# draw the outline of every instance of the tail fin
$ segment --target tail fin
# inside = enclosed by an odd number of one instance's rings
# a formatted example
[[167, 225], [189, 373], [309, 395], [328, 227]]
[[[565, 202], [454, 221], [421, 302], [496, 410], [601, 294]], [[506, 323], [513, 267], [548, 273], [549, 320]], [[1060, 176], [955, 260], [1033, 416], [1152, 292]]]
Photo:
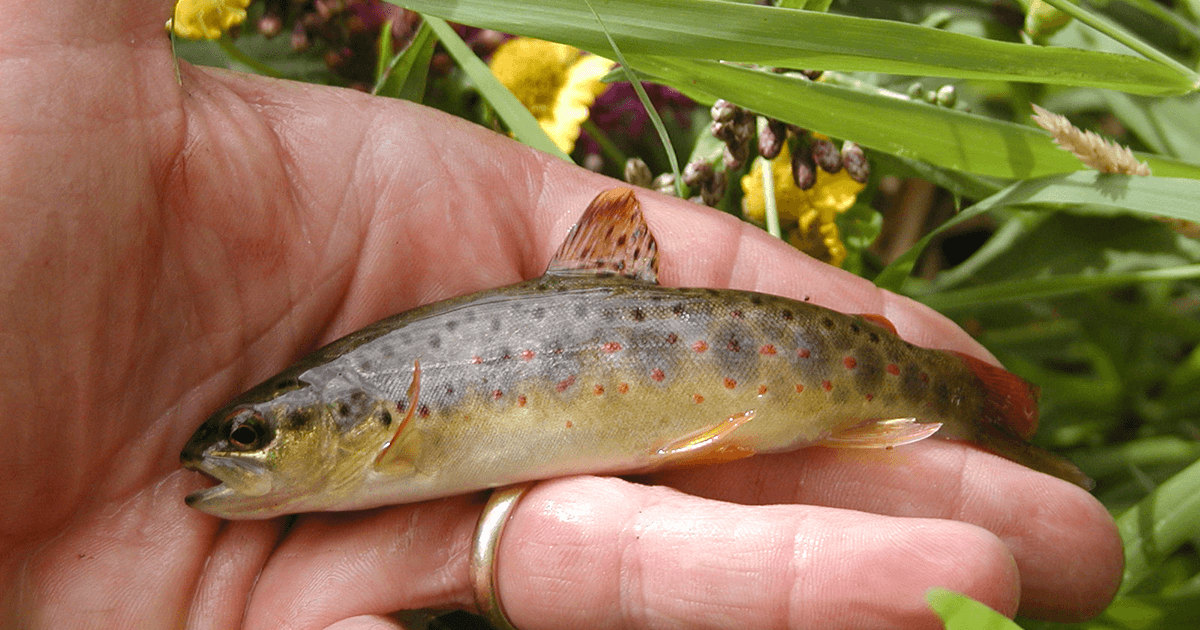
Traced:
[[1074, 465], [1066, 459], [1028, 443], [1037, 429], [1039, 388], [1003, 369], [962, 353], [956, 353], [983, 385], [987, 393], [983, 417], [974, 432], [974, 441], [986, 450], [1038, 471], [1046, 473], [1091, 490], [1096, 484]]
[[952, 352], [962, 360], [970, 370], [982, 383], [987, 393], [987, 413], [983, 419], [987, 422], [1005, 427], [1024, 440], [1030, 440], [1035, 433], [1038, 425], [1038, 408], [1037, 401], [1041, 390], [1018, 376], [999, 367], [962, 353]]

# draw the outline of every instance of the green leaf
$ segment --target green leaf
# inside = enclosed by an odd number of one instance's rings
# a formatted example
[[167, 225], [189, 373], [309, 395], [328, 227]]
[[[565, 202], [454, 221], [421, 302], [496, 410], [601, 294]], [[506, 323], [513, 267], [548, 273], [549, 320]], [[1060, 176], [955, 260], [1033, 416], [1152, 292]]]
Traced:
[[1016, 623], [982, 603], [956, 592], [941, 588], [932, 588], [926, 594], [926, 600], [945, 625], [946, 630], [1022, 630]]
[[[1072, 49], [1031, 46], [984, 39], [904, 23], [713, 0], [608, 0], [598, 10], [626, 56], [651, 55], [698, 58], [788, 67], [1017, 81], [1110, 88], [1140, 94], [1184, 94], [1194, 89], [1190, 75], [1137, 57]], [[388, 0], [399, 5], [461, 23], [560, 42], [595, 52], [607, 50], [606, 38], [586, 6], [577, 0], [544, 0], [534, 3], [512, 0], [459, 0], [450, 4], [436, 0]]]
[[1094, 290], [1146, 282], [1200, 278], [1200, 265], [1187, 265], [1177, 267], [1122, 273], [1078, 274], [1001, 282], [952, 291], [915, 296], [918, 300], [939, 311], [1014, 303], [1074, 294]]
[[[719, 96], [753, 111], [835, 137], [851, 139], [864, 146], [903, 157], [919, 159], [939, 166], [989, 176], [1016, 179], [1076, 171], [1084, 168], [1077, 158], [1056, 146], [1048, 134], [1039, 129], [922, 103], [794, 77], [713, 62], [663, 57], [638, 57], [626, 55], [634, 67], [702, 102], [711, 102]], [[1200, 178], [1200, 167], [1140, 155], [1159, 176], [1188, 174]]]
[[1134, 592], [1141, 583], [1150, 577], [1163, 560], [1185, 543], [1200, 536], [1200, 460], [1166, 481], [1147, 497], [1118, 517], [1117, 525], [1125, 545], [1125, 568], [1120, 593], [1125, 594]]
[[423, 100], [429, 66], [436, 41], [431, 28], [427, 22], [423, 22], [406, 50], [395, 55], [384, 65], [385, 56], [383, 52], [385, 41], [390, 51], [390, 27], [385, 27], [381, 34], [380, 66], [377, 70], [377, 79], [372, 94], [419, 102]]
[[491, 71], [470, 49], [445, 21], [436, 17], [426, 15], [422, 16], [450, 55], [474, 83], [479, 92], [492, 106], [500, 118], [518, 140], [534, 148], [571, 162], [570, 157], [560, 150], [546, 134], [533, 116], [507, 88], [498, 81]]
[[[1200, 222], [1200, 205], [1194, 201], [1200, 198], [1200, 180], [1159, 177], [1144, 177], [1102, 174], [1092, 171], [1081, 171], [1076, 173], [1019, 181], [996, 194], [968, 208], [930, 233], [885, 268], [876, 279], [877, 286], [898, 291], [926, 246], [941, 232], [990, 210], [1004, 208], [1049, 205], [1057, 207], [1090, 208], [1090, 212], [1105, 210], [1111, 213], [1132, 213], [1150, 217], [1159, 215]], [[1079, 285], [1081, 290], [1118, 285], [1134, 280], [1132, 276], [1124, 279], [1111, 275], [1107, 280], [1096, 277]], [[1032, 287], [1038, 281], [1030, 281], [1030, 285], [1023, 287], [1023, 296], [1041, 295], [1043, 290]], [[1061, 295], [1066, 285], [1044, 286], [1045, 295]], [[957, 305], [962, 296], [950, 298], [927, 296], [935, 302]], [[1193, 277], [1185, 271], [1180, 277]]]

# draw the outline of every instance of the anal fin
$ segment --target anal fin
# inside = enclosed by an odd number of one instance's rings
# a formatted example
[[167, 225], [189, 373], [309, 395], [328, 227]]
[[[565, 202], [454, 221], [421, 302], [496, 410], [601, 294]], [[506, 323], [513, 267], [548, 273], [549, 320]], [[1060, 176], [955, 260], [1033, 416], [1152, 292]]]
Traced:
[[819, 441], [814, 445], [838, 448], [883, 448], [888, 449], [926, 439], [936, 433], [941, 427], [942, 423], [919, 423], [916, 418], [906, 418], [882, 419], [870, 420], [838, 431]]
[[713, 426], [673, 440], [654, 451], [655, 466], [703, 465], [728, 462], [754, 455], [756, 451], [743, 445], [737, 444], [730, 435], [737, 429], [754, 418], [755, 412], [751, 410], [727, 418]]

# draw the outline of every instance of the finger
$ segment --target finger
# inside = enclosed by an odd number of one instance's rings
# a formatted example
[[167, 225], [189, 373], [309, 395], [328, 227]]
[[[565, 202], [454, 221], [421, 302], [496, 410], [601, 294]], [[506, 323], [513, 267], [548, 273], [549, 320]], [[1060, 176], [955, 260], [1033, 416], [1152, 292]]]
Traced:
[[903, 628], [941, 627], [923, 600], [927, 588], [941, 586], [964, 592], [1009, 615], [1016, 609], [1017, 575], [1011, 556], [1001, 542], [981, 528], [950, 521], [885, 517], [858, 512], [806, 506], [747, 507], [701, 499], [662, 488], [633, 485], [615, 479], [586, 477], [547, 482], [531, 491], [512, 518], [499, 552], [499, 594], [513, 623], [524, 630], [569, 627], [661, 627], [740, 628], [750, 627]]
[[[498, 551], [498, 590], [509, 617], [522, 630], [569, 627], [660, 627], [735, 628], [739, 627], [914, 628], [938, 626], [923, 600], [927, 587], [942, 586], [964, 592], [1010, 615], [1016, 606], [1017, 574], [1011, 557], [1002, 543], [983, 529], [957, 522], [884, 517], [833, 509], [792, 506], [746, 507], [692, 497], [665, 489], [641, 486], [610, 478], [579, 477], [542, 483], [528, 494], [514, 512]], [[267, 566], [252, 599], [246, 628], [321, 628], [339, 619], [412, 607], [474, 606], [467, 584], [466, 554], [481, 503], [459, 499], [379, 510], [369, 514], [306, 516]]]
[[653, 480], [708, 498], [754, 504], [803, 503], [865, 511], [893, 516], [950, 519], [973, 524], [993, 532], [1010, 550], [1021, 573], [1021, 614], [1045, 619], [1078, 621], [1095, 616], [1107, 606], [1120, 583], [1123, 560], [1121, 542], [1110, 514], [1095, 498], [1073, 484], [1028, 469], [973, 447], [937, 440], [930, 440], [889, 451], [854, 451], [814, 448], [786, 454], [762, 456], [721, 466], [672, 470], [653, 476]]
[[301, 516], [265, 566], [247, 606], [246, 630], [270, 629], [311, 630], [322, 629], [338, 621], [364, 615], [384, 615], [394, 611], [433, 608], [472, 608], [474, 600], [467, 581], [468, 549], [484, 501], [478, 495], [351, 513], [326, 513]]

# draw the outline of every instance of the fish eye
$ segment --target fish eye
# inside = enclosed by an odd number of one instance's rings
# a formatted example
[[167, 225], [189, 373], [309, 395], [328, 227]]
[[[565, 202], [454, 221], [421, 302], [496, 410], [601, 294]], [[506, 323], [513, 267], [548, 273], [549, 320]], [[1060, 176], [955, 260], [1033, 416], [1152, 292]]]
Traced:
[[251, 450], [261, 447], [269, 441], [270, 433], [267, 424], [259, 412], [252, 410], [242, 410], [232, 417], [229, 424], [228, 440], [231, 446], [240, 450]]

